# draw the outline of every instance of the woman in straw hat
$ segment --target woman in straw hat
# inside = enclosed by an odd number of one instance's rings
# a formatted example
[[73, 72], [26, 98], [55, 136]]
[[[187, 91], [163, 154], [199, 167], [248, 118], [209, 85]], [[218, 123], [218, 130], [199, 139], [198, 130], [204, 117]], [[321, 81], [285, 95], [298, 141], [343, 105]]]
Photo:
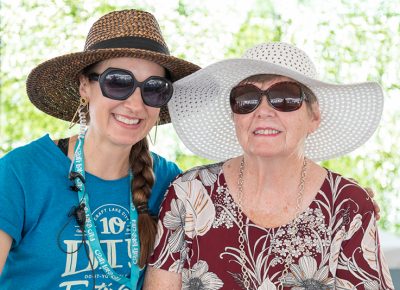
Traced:
[[315, 161], [336, 157], [352, 151], [368, 140], [378, 126], [383, 106], [383, 95], [380, 86], [373, 82], [345, 85], [330, 84], [318, 80], [314, 65], [305, 53], [292, 45], [281, 43], [270, 43], [254, 46], [240, 59], [225, 60], [209, 66], [175, 83], [174, 97], [168, 105], [174, 127], [185, 145], [196, 154], [215, 160], [225, 160], [220, 163], [196, 168], [180, 175], [172, 184], [162, 205], [155, 248], [146, 276], [144, 289], [384, 289], [393, 289], [391, 278], [380, 248], [373, 204], [367, 193], [353, 181], [318, 165]]
[[78, 119], [81, 127], [79, 135], [53, 142], [48, 135], [11, 152], [0, 160], [0, 264], [0, 289], [135, 289], [140, 287], [143, 275], [143, 268], [152, 249], [156, 232], [156, 223], [152, 216], [157, 215], [163, 195], [170, 182], [180, 171], [176, 165], [149, 151], [146, 136], [154, 125], [170, 122], [167, 104], [172, 95], [172, 82], [198, 70], [196, 65], [171, 56], [161, 34], [157, 21], [150, 13], [134, 10], [125, 10], [107, 14], [94, 23], [87, 37], [84, 51], [61, 56], [42, 63], [30, 73], [27, 83], [27, 93], [33, 104], [43, 111], [57, 118], [74, 122]]

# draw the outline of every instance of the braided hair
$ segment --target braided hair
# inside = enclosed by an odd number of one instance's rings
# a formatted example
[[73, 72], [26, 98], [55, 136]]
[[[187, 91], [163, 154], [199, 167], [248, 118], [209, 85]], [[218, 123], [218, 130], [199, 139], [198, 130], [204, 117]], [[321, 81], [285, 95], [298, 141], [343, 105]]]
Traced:
[[132, 199], [135, 206], [138, 210], [139, 217], [138, 220], [138, 228], [140, 243], [140, 255], [139, 266], [144, 267], [153, 250], [155, 239], [157, 232], [157, 223], [155, 219], [153, 219], [147, 209], [147, 205], [155, 179], [152, 167], [153, 165], [153, 161], [149, 149], [148, 143], [146, 137], [133, 146], [130, 153], [129, 160], [131, 170], [134, 177], [132, 180], [131, 189]]

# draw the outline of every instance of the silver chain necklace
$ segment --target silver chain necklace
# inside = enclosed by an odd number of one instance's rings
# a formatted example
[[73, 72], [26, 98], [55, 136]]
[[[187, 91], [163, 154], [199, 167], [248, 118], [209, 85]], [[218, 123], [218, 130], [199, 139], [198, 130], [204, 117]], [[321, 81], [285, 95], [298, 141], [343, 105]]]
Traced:
[[[245, 164], [244, 157], [243, 155], [240, 165], [238, 183], [238, 217], [239, 235], [238, 237], [240, 253], [241, 263], [241, 269], [243, 277], [243, 283], [246, 289], [250, 288], [249, 274], [247, 273], [246, 264], [246, 255], [244, 249], [245, 248], [244, 244], [246, 239], [246, 235], [244, 231], [243, 212], [243, 187], [244, 179], [243, 179]], [[306, 174], [307, 164], [307, 160], [308, 159], [304, 158], [301, 173], [299, 187], [299, 191], [297, 197], [297, 201], [295, 219], [288, 225], [291, 235], [291, 240], [289, 245], [288, 254], [285, 259], [285, 263], [281, 278], [280, 279], [280, 284], [278, 287], [279, 290], [283, 290], [283, 283], [282, 278], [288, 274], [289, 268], [293, 261], [294, 244], [298, 230], [298, 219], [300, 215], [301, 211], [301, 206], [303, 198]]]

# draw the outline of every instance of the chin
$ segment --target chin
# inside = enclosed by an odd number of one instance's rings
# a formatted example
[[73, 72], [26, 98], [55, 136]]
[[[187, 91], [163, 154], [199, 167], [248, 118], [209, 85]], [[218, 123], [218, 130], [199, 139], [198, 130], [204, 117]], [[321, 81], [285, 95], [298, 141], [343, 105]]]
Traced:
[[112, 138], [111, 138], [114, 144], [121, 146], [132, 146], [134, 145], [144, 138], [146, 137], [131, 136], [123, 135], [121, 137], [121, 135], [119, 136], [112, 136]]
[[247, 154], [252, 155], [256, 157], [265, 158], [269, 158], [276, 157], [280, 156], [280, 152], [273, 151], [269, 150], [260, 150], [260, 148], [256, 148], [258, 149], [252, 150]]

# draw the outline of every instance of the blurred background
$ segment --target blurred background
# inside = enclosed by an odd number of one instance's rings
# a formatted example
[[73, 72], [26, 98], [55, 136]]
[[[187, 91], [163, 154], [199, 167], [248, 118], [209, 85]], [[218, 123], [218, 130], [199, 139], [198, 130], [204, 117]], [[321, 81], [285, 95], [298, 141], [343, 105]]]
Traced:
[[[30, 104], [25, 89], [25, 80], [31, 69], [47, 59], [66, 53], [82, 51], [87, 33], [95, 20], [109, 11], [131, 8], [144, 9], [154, 14], [158, 20], [172, 55], [185, 58], [201, 66], [230, 57], [240, 57], [246, 49], [258, 43], [272, 41], [282, 41], [294, 44], [307, 52], [313, 60], [322, 80], [339, 83], [377, 81], [381, 84], [385, 93], [385, 107], [380, 127], [371, 139], [359, 149], [344, 157], [323, 162], [323, 166], [355, 179], [363, 186], [370, 187], [376, 192], [376, 198], [381, 208], [381, 218], [379, 224], [388, 262], [392, 269], [400, 269], [400, 180], [400, 134], [399, 125], [400, 107], [398, 103], [400, 90], [400, 13], [398, 1], [380, 0], [335, 0], [329, 1], [307, 0], [179, 0], [159, 1], [153, 0], [84, 1], [66, 0], [2, 0], [0, 4], [0, 53], [1, 57], [0, 84], [0, 157], [16, 147], [48, 133], [55, 139], [74, 134], [78, 128], [68, 129], [69, 124], [45, 115]], [[193, 155], [179, 140], [171, 124], [158, 127], [156, 141], [152, 148], [156, 152], [176, 161], [182, 169], [212, 162]], [[400, 273], [393, 271], [395, 280], [400, 280]], [[154, 142], [155, 130], [151, 134]]]

